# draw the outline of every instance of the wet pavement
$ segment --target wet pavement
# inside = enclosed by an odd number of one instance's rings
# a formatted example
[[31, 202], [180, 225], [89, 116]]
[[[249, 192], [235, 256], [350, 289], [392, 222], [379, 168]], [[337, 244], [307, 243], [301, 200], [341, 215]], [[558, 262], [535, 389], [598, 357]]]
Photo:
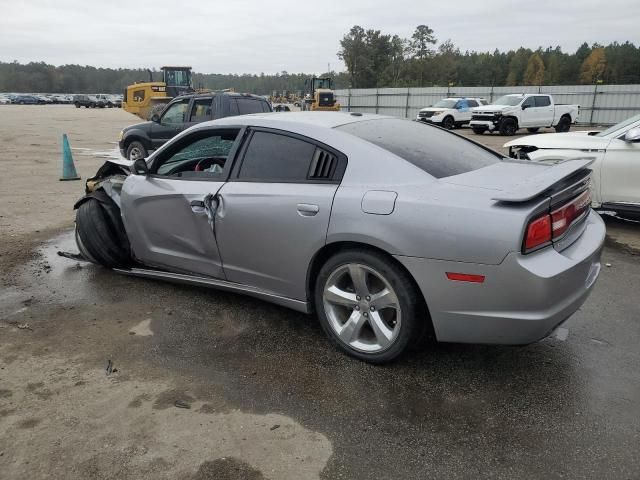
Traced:
[[[241, 295], [123, 276], [95, 266], [58, 257], [56, 250], [75, 250], [70, 231], [46, 244], [41, 255], [22, 268], [14, 285], [0, 291], [0, 469], [13, 478], [45, 478], [48, 474], [66, 478], [464, 478], [640, 478], [640, 310], [638, 303], [640, 264], [637, 253], [610, 243], [603, 253], [604, 268], [592, 295], [578, 313], [565, 324], [570, 333], [564, 342], [554, 337], [523, 348], [450, 344], [426, 345], [388, 366], [371, 366], [342, 355], [330, 346], [314, 318]], [[105, 374], [106, 360], [112, 360], [113, 374]]]

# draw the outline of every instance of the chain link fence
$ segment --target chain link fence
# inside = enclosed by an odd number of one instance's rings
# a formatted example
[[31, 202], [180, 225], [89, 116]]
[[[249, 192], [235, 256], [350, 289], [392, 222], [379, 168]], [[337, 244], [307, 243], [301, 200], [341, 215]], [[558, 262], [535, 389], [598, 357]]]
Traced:
[[575, 104], [580, 105], [580, 112], [577, 123], [584, 125], [612, 125], [632, 116], [640, 113], [640, 85], [574, 85], [568, 86], [456, 87], [396, 88], [354, 89], [336, 90], [337, 98], [341, 105], [342, 110], [366, 113], [376, 113], [414, 119], [420, 109], [429, 106], [446, 97], [481, 97], [490, 102], [505, 94], [516, 93], [537, 93], [552, 94], [556, 103]]

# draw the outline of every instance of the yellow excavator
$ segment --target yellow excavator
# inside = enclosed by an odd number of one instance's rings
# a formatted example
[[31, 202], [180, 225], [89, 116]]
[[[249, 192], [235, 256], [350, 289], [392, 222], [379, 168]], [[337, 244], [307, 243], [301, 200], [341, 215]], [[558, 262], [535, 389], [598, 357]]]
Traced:
[[302, 110], [307, 111], [340, 111], [340, 105], [336, 100], [335, 93], [332, 88], [332, 79], [329, 77], [313, 77], [305, 81], [305, 95], [302, 101]]
[[154, 81], [152, 72], [148, 69], [149, 77], [149, 82], [137, 82], [126, 87], [122, 104], [122, 108], [126, 111], [134, 114], [145, 120], [149, 120], [155, 113], [159, 113], [169, 101], [178, 96], [194, 92], [191, 70], [191, 66], [163, 66], [161, 69], [163, 78], [162, 81]]

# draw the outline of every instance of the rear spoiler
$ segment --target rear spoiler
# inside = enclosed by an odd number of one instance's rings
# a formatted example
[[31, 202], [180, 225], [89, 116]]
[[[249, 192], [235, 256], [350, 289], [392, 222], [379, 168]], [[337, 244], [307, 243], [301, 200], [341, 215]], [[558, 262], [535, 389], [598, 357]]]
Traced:
[[525, 181], [514, 185], [512, 189], [500, 193], [493, 197], [492, 200], [507, 202], [524, 202], [532, 199], [562, 180], [576, 172], [589, 166], [596, 160], [591, 156], [590, 158], [568, 159], [554, 164], [549, 168], [538, 174], [531, 177]]

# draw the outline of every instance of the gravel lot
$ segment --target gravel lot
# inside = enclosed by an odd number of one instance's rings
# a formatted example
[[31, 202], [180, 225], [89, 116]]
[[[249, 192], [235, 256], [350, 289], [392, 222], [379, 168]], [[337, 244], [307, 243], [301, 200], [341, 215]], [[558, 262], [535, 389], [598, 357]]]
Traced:
[[[526, 347], [495, 347], [451, 344], [429, 345], [391, 365], [377, 368], [348, 358], [330, 348], [314, 318], [239, 295], [120, 276], [104, 269], [59, 258], [56, 250], [73, 250], [71, 205], [83, 192], [83, 182], [59, 182], [61, 133], [68, 133], [80, 176], [90, 177], [103, 161], [99, 156], [114, 149], [118, 130], [138, 119], [118, 109], [89, 110], [63, 106], [0, 106], [0, 347], [0, 478], [14, 479], [159, 479], [508, 478], [640, 478], [640, 311], [637, 300], [639, 271], [640, 225], [608, 220], [609, 238], [603, 257], [606, 266], [590, 299], [566, 325], [568, 338], [551, 338]], [[499, 149], [505, 138], [486, 135], [473, 137]]]

